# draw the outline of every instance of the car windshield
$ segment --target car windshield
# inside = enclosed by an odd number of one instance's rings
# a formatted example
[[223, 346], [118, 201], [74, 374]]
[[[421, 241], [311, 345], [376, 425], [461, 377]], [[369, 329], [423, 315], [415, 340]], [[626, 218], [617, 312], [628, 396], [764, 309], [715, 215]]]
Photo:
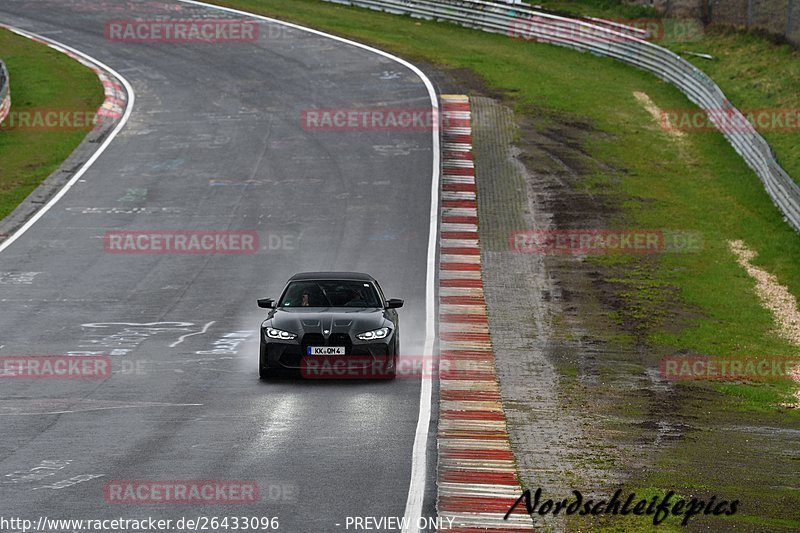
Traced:
[[310, 280], [290, 282], [284, 293], [277, 307], [352, 307], [367, 308], [382, 307], [382, 303], [373, 284], [365, 281], [345, 280]]

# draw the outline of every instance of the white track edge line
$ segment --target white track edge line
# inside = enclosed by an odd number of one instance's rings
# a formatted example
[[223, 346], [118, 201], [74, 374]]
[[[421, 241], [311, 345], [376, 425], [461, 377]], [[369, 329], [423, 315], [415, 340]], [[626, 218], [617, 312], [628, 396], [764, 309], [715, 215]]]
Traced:
[[0, 253], [5, 250], [28, 230], [64, 196], [94, 163], [107, 148], [126, 124], [132, 112], [135, 101], [135, 94], [132, 87], [128, 81], [113, 69], [89, 55], [52, 39], [8, 25], [0, 24], [0, 27], [4, 28], [28, 39], [37, 39], [43, 42], [49, 47], [61, 52], [69, 52], [78, 56], [93, 64], [99, 68], [108, 72], [122, 82], [127, 93], [127, 103], [125, 112], [114, 129], [100, 146], [71, 179], [42, 207], [22, 226], [0, 244]]

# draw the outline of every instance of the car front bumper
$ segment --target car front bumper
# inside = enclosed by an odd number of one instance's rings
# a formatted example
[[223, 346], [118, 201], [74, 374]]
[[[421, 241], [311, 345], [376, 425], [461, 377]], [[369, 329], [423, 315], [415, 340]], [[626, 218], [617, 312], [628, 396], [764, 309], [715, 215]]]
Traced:
[[339, 358], [344, 360], [351, 359], [361, 362], [370, 362], [385, 363], [389, 357], [394, 355], [394, 331], [385, 339], [370, 341], [353, 340], [349, 335], [340, 334], [339, 336], [332, 335], [326, 339], [320, 335], [306, 335], [301, 339], [290, 341], [266, 339], [262, 330], [262, 337], [261, 365], [271, 368], [301, 369], [306, 359], [322, 356], [308, 356], [308, 346], [344, 346], [346, 355], [338, 356], [324, 356]]

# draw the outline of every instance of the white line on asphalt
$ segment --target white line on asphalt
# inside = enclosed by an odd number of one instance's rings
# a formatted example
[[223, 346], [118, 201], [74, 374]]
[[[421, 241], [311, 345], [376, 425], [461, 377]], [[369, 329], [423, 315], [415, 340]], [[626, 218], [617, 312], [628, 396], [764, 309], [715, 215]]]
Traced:
[[[421, 379], [419, 414], [412, 455], [412, 468], [404, 522], [409, 525], [403, 529], [404, 533], [419, 532], [418, 523], [421, 516], [426, 484], [428, 435], [431, 413], [432, 384], [430, 379]], [[432, 355], [435, 342], [435, 296], [436, 250], [438, 226], [440, 156], [439, 125], [434, 120], [432, 136], [433, 154], [431, 193], [430, 227], [428, 244], [426, 294], [426, 333], [423, 353]], [[427, 90], [431, 101], [431, 105], [437, 114], [439, 110], [438, 99], [432, 83], [422, 71], [414, 65], [386, 52], [360, 43], [298, 25], [243, 11], [209, 4], [195, 0], [179, 0], [180, 2], [219, 10], [263, 20], [269, 22], [282, 25], [330, 39], [380, 55], [404, 66], [413, 72], [421, 79]]]
[[184, 335], [180, 337], [176, 342], [170, 344], [169, 347], [172, 348], [180, 344], [188, 337], [192, 336], [206, 333], [209, 327], [215, 323], [215, 321], [211, 321], [206, 324], [201, 331]]
[[29, 39], [39, 39], [52, 48], [60, 52], [69, 52], [86, 60], [101, 69], [110, 73], [122, 82], [128, 95], [125, 112], [114, 129], [90, 158], [64, 186], [20, 228], [7, 239], [0, 244], [0, 253], [6, 249], [29, 229], [64, 196], [94, 163], [106, 149], [125, 125], [132, 111], [135, 100], [135, 95], [132, 87], [128, 81], [114, 70], [98, 60], [82, 52], [63, 44], [43, 36], [0, 23], [0, 26]]

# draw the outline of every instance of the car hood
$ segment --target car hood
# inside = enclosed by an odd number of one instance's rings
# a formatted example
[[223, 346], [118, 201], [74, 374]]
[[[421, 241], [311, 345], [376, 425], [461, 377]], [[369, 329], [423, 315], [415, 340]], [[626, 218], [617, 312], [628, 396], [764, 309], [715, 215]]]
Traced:
[[380, 308], [320, 308], [308, 308], [276, 309], [270, 317], [272, 327], [297, 334], [301, 336], [308, 333], [318, 333], [326, 336], [337, 333], [348, 333], [353, 335], [383, 327], [388, 324], [384, 314], [384, 310]]

